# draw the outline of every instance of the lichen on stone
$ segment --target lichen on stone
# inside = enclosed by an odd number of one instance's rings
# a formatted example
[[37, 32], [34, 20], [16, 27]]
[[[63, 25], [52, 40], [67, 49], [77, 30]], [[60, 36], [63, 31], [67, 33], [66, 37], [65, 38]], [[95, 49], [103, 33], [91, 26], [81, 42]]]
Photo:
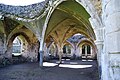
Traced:
[[22, 18], [30, 18], [30, 19], [35, 17], [38, 16], [44, 12], [42, 11], [46, 9], [44, 9], [46, 6], [45, 7], [46, 3], [45, 2], [41, 2], [41, 3], [34, 4], [26, 6], [14, 6], [8, 5], [0, 4], [0, 14], [3, 15], [8, 15], [8, 16], [12, 15]]

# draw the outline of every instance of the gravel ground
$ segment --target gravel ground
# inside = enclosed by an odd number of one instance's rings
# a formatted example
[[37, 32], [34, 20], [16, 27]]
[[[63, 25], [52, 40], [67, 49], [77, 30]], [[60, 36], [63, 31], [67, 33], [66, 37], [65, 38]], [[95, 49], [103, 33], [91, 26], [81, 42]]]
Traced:
[[57, 63], [56, 65], [57, 61], [53, 60], [55, 61], [46, 62], [44, 63], [44, 67], [40, 68], [38, 63], [26, 63], [13, 65], [7, 66], [9, 67], [0, 68], [0, 80], [99, 80], [98, 75], [97, 62], [95, 61], [89, 61], [73, 60], [63, 60], [62, 64], [58, 65]]

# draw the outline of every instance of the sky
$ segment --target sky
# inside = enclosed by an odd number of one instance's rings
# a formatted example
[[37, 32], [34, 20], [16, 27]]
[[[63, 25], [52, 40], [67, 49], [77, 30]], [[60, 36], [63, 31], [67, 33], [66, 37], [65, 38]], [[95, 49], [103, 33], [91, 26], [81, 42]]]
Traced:
[[0, 4], [1, 3], [9, 5], [19, 6], [23, 6], [32, 4], [44, 1], [46, 0], [0, 0]]

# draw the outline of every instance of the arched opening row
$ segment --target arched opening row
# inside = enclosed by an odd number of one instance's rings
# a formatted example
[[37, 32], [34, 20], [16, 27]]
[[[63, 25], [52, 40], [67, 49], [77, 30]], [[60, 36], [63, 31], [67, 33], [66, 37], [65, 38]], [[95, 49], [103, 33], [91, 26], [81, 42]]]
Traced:
[[[91, 42], [93, 41], [91, 41], [87, 38], [86, 37], [78, 38], [78, 35], [76, 37], [75, 34], [73, 38], [73, 36], [68, 39], [67, 40], [65, 44], [63, 45], [62, 50], [62, 54], [61, 52], [62, 59], [96, 59], [97, 54], [96, 53], [97, 49], [96, 51], [96, 47], [94, 43]], [[44, 56], [45, 60], [46, 58], [45, 58], [47, 54], [47, 60], [48, 59], [59, 59], [60, 54], [58, 50], [57, 44], [53, 41], [49, 46], [46, 46], [46, 49], [44, 51]], [[80, 33], [79, 37], [81, 37], [81, 35]], [[74, 40], [77, 38], [77, 41]]]

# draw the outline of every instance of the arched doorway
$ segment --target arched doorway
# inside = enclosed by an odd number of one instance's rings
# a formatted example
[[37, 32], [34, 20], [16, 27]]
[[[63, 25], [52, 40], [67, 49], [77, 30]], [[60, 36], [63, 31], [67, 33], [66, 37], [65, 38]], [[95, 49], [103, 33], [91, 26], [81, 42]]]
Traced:
[[13, 56], [17, 56], [21, 55], [22, 50], [23, 46], [22, 47], [23, 44], [21, 40], [17, 37], [16, 37], [13, 42], [12, 50], [13, 52], [12, 51]]
[[[6, 53], [9, 57], [10, 58], [13, 60], [13, 63], [26, 62], [34, 62], [38, 61], [38, 56], [39, 52], [38, 54], [39, 50], [39, 42], [35, 35], [34, 34], [34, 33], [24, 26], [23, 25], [20, 29], [19, 27], [19, 31], [18, 29], [16, 30], [14, 30], [10, 33], [12, 34], [9, 34], [7, 41], [7, 49]], [[17, 37], [19, 42], [20, 40], [21, 42], [21, 47], [22, 49], [18, 51], [21, 52], [21, 55], [20, 55], [22, 59], [20, 60], [21, 59], [17, 59], [17, 61], [15, 60], [14, 62], [15, 55], [12, 56], [12, 54], [14, 50], [12, 49], [14, 44], [14, 41]], [[15, 56], [18, 58], [21, 58], [19, 57]]]
[[82, 57], [82, 58], [87, 59], [97, 59], [97, 49], [95, 43], [90, 40], [87, 38], [83, 38], [83, 40], [82, 38], [78, 44], [78, 48], [80, 49], [80, 53]]
[[54, 43], [52, 43], [49, 47], [49, 55], [51, 59], [56, 57], [57, 53], [56, 55], [56, 48]]
[[91, 57], [91, 46], [86, 44], [82, 45], [82, 58], [87, 58], [85, 59], [89, 58], [90, 55]]
[[29, 43], [27, 41], [24, 36], [20, 34], [21, 35], [19, 35], [16, 37], [15, 38], [13, 41], [12, 46], [12, 59], [13, 63], [27, 62], [25, 61], [27, 61], [26, 57], [29, 57], [27, 55], [29, 51], [28, 48]]
[[62, 58], [65, 59], [70, 59], [71, 57], [71, 49], [72, 49], [70, 44], [65, 44], [63, 47], [63, 53]]

